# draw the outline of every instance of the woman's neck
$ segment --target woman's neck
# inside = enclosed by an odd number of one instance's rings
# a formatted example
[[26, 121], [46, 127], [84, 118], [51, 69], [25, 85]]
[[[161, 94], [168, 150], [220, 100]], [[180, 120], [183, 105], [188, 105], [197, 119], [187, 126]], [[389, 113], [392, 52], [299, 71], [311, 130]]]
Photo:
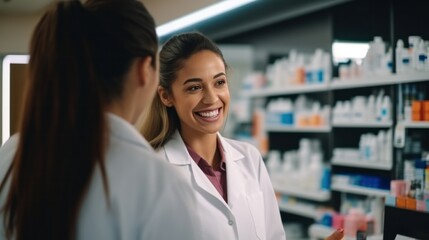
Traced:
[[185, 134], [181, 134], [183, 141], [195, 152], [201, 157], [207, 161], [211, 166], [213, 166], [217, 165], [220, 160], [219, 158], [220, 154], [218, 153], [217, 140], [217, 134], [207, 134], [200, 136], [188, 136]]

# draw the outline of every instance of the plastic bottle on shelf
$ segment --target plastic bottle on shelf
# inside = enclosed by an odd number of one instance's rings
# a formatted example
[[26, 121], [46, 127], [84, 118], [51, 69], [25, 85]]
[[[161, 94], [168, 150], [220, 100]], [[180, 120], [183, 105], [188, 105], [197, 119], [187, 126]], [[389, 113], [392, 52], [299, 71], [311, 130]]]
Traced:
[[417, 70], [423, 71], [426, 70], [426, 64], [428, 60], [426, 59], [428, 58], [427, 54], [428, 54], [426, 49], [425, 46], [424, 42], [421, 38], [420, 41], [418, 43], [416, 55], [417, 55], [418, 62], [416, 68], [417, 66]]
[[378, 235], [383, 233], [383, 228], [384, 224], [383, 219], [384, 221], [384, 214], [383, 216], [384, 210], [384, 201], [382, 198], [378, 197], [374, 197], [371, 202], [371, 210], [372, 214], [374, 217], [374, 234]]
[[384, 150], [385, 158], [386, 163], [391, 164], [393, 160], [392, 145], [393, 147], [393, 134], [392, 129], [388, 129], [386, 133], [386, 146]]
[[348, 213], [345, 217], [344, 224], [344, 235], [352, 237], [356, 237], [357, 230], [358, 231], [366, 231], [366, 224], [365, 215], [361, 209], [355, 208], [351, 208]]
[[405, 72], [403, 60], [404, 52], [404, 43], [402, 39], [398, 39], [396, 45], [395, 53], [396, 57], [395, 66], [396, 64], [396, 73], [401, 73]]
[[373, 67], [374, 73], [378, 74], [382, 74], [385, 72], [385, 68], [383, 63], [385, 58], [385, 44], [380, 36], [375, 36], [372, 44], [373, 56]]
[[419, 42], [421, 38], [420, 36], [409, 36], [408, 39], [409, 46], [410, 64], [412, 70], [414, 71], [417, 69], [418, 59], [418, 55], [416, 50]]
[[386, 146], [386, 133], [382, 130], [378, 132], [377, 137], [377, 161], [384, 162], [386, 162], [386, 151], [388, 148], [388, 146]]
[[382, 112], [382, 107], [384, 91], [382, 90], [380, 90], [377, 96], [375, 104], [376, 108], [376, 112], [375, 110], [376, 116], [376, 121], [380, 122], [382, 119], [381, 120]]
[[267, 167], [270, 174], [274, 176], [275, 175], [279, 173], [282, 170], [281, 166], [282, 167], [280, 156], [280, 151], [276, 150], [273, 150], [269, 151], [267, 162]]
[[325, 126], [329, 125], [330, 121], [330, 115], [331, 109], [329, 105], [325, 105], [322, 109], [321, 120], [322, 120], [321, 124], [324, 126]]
[[331, 67], [332, 66], [331, 59], [331, 55], [329, 53], [325, 52], [323, 55], [322, 64], [322, 66], [324, 70], [324, 78], [323, 76], [324, 81], [322, 82], [327, 83], [332, 78]]
[[365, 97], [361, 96], [357, 96], [353, 98], [352, 103], [352, 119], [350, 119], [354, 122], [363, 122], [365, 119], [365, 111], [366, 113], [365, 102], [366, 102]]
[[385, 95], [383, 98], [381, 106], [381, 114], [380, 121], [385, 123], [391, 121], [391, 101], [389, 96]]
[[374, 95], [370, 95], [368, 98], [367, 106], [366, 117], [366, 121], [373, 122], [377, 121], [376, 120], [376, 110], [375, 101], [375, 97]]
[[319, 152], [313, 152], [310, 157], [310, 163], [308, 166], [308, 177], [306, 180], [308, 185], [308, 189], [312, 191], [316, 191], [320, 189], [320, 184], [322, 172], [322, 154]]

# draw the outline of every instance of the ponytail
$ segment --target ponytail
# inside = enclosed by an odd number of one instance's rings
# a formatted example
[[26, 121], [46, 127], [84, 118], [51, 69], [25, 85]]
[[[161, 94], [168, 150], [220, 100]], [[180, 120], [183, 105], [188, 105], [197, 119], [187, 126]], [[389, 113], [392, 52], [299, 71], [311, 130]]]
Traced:
[[19, 131], [19, 140], [16, 152], [9, 170], [0, 185], [0, 193], [10, 185], [3, 208], [2, 207], [6, 237], [19, 240], [30, 239], [74, 239], [79, 211], [94, 172], [100, 170], [108, 205], [109, 188], [104, 160], [108, 142], [107, 120], [104, 113], [110, 104], [122, 98], [125, 78], [135, 58], [152, 57], [154, 68], [156, 63], [158, 42], [153, 18], [141, 2], [134, 0], [86, 0], [83, 7], [79, 0], [57, 2], [54, 8], [46, 13], [39, 22], [34, 31], [30, 47], [29, 76]]
[[86, 38], [91, 24], [87, 13], [79, 1], [66, 1], [56, 3], [56, 8], [45, 14], [34, 31], [30, 49], [29, 79], [19, 132], [20, 132], [18, 147], [9, 172], [2, 182], [2, 189], [10, 174], [10, 187], [4, 209], [5, 226], [7, 238], [24, 239], [74, 239], [79, 208], [81, 204], [96, 165], [99, 164], [102, 173], [105, 190], [108, 195], [108, 189], [104, 164], [104, 154], [106, 146], [106, 122], [104, 114], [103, 99], [92, 63], [91, 44]]
[[172, 106], [168, 108], [163, 104], [158, 95], [156, 95], [151, 105], [141, 118], [143, 118], [142, 123], [140, 127], [142, 135], [145, 137], [154, 149], [157, 149], [163, 146], [172, 136], [176, 130], [179, 126], [176, 124], [179, 120], [179, 119], [175, 110]]

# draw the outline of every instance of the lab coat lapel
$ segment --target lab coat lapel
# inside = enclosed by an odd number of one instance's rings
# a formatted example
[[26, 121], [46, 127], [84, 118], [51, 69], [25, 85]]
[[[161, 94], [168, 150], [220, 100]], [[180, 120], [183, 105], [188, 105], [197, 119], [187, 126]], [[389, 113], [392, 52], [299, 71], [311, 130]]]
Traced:
[[226, 164], [227, 180], [228, 204], [232, 209], [235, 204], [240, 204], [240, 198], [247, 193], [246, 186], [247, 178], [242, 172], [239, 165], [240, 161], [244, 159], [244, 155], [238, 151], [233, 147], [219, 134], [218, 135], [221, 142], [224, 152]]
[[227, 206], [221, 195], [219, 193], [207, 177], [193, 160], [187, 151], [186, 146], [181, 137], [179, 132], [177, 130], [169, 142], [164, 146], [166, 153], [167, 158], [170, 163], [174, 165], [190, 165], [191, 174], [195, 182], [199, 189], [212, 197], [214, 197], [220, 201], [223, 205]]

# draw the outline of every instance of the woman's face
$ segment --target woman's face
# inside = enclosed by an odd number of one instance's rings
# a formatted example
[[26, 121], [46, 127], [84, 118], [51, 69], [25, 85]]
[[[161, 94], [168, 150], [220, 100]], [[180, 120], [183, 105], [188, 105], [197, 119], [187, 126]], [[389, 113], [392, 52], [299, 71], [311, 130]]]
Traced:
[[225, 66], [221, 58], [210, 50], [203, 50], [192, 55], [189, 59], [185, 61], [184, 67], [177, 73], [177, 77], [171, 86], [172, 92], [169, 96], [170, 103], [174, 106], [180, 119], [181, 127], [181, 133], [190, 136], [195, 136], [203, 134], [213, 134], [220, 130], [222, 127], [228, 111], [230, 98], [228, 86]]

